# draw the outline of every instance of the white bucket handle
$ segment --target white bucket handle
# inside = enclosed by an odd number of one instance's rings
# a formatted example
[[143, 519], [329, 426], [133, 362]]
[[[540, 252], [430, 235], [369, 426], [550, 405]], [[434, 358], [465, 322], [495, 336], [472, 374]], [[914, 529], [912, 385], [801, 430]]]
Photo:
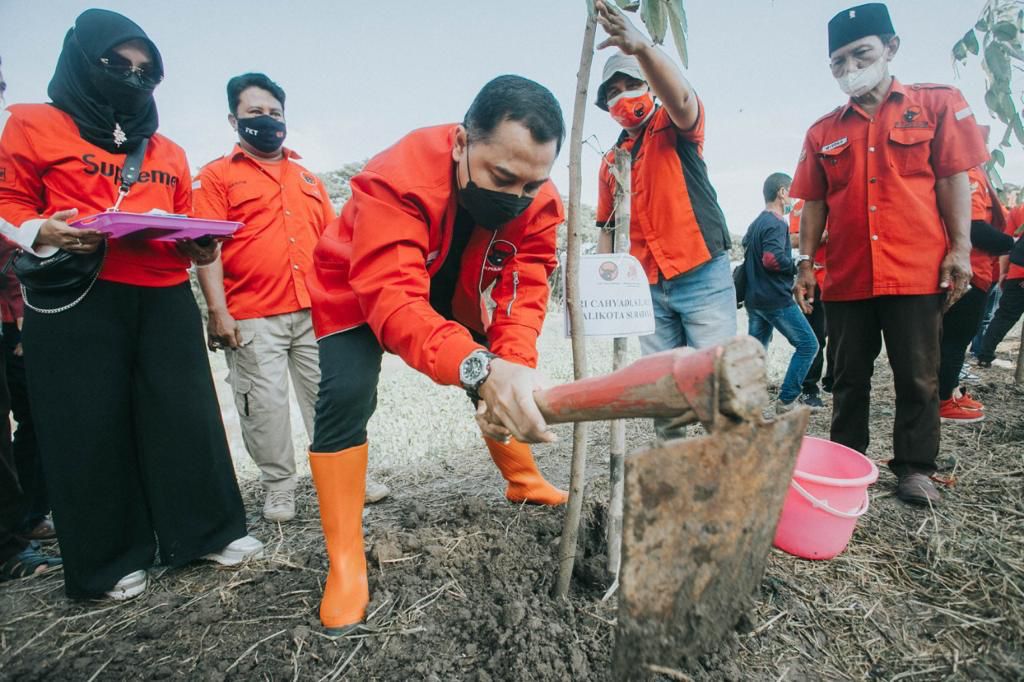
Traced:
[[824, 511], [837, 517], [849, 519], [856, 519], [868, 512], [870, 499], [867, 490], [865, 490], [865, 498], [863, 503], [858, 511], [852, 512], [844, 512], [830, 506], [827, 500], [821, 500], [815, 497], [799, 484], [795, 479], [791, 479], [791, 486], [806, 500], [815, 508], [824, 510]]

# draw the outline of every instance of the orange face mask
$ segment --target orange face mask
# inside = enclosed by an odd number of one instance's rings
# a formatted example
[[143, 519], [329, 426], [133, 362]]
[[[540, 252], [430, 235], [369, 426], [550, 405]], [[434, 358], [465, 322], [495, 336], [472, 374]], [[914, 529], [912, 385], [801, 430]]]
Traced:
[[652, 94], [646, 90], [634, 90], [620, 93], [608, 101], [609, 113], [621, 126], [627, 129], [635, 128], [643, 124], [650, 116], [654, 112], [655, 108]]

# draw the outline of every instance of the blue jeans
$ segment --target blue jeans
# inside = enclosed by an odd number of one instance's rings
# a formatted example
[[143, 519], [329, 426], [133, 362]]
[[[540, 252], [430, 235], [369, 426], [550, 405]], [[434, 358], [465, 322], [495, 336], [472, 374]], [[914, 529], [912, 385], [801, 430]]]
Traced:
[[997, 284], [993, 284], [989, 291], [983, 318], [979, 326], [976, 334], [971, 344], [970, 349], [971, 354], [977, 356], [982, 344], [982, 340], [988, 327], [994, 316], [1002, 295], [1002, 287]]
[[[684, 346], [702, 348], [723, 343], [736, 335], [736, 300], [728, 252], [723, 252], [706, 263], [669, 280], [660, 277], [656, 284], [650, 285], [656, 328], [653, 334], [639, 338], [642, 354], [647, 355]], [[667, 428], [671, 419], [655, 418], [654, 424], [659, 440], [663, 441], [685, 436], [685, 428]]]
[[656, 328], [654, 333], [639, 338], [642, 353], [646, 355], [684, 346], [702, 348], [723, 343], [737, 334], [735, 293], [728, 253], [723, 252], [706, 263], [669, 280], [660, 277], [656, 284], [650, 285]]
[[784, 403], [790, 403], [801, 394], [802, 384], [818, 350], [818, 343], [812, 328], [798, 306], [794, 301], [787, 306], [776, 310], [764, 310], [748, 308], [748, 333], [758, 339], [767, 349], [774, 330], [777, 329], [790, 343], [795, 349], [787, 370], [779, 395], [779, 400]]

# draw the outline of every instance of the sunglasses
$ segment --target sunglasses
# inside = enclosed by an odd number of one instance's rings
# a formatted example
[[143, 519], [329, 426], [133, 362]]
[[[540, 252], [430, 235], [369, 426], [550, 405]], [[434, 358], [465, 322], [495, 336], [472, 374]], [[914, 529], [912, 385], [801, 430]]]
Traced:
[[111, 54], [98, 59], [99, 66], [108, 74], [115, 78], [122, 80], [130, 80], [134, 74], [146, 85], [155, 86], [163, 80], [163, 75], [158, 73], [154, 65], [148, 64], [137, 66], [130, 61], [116, 54]]

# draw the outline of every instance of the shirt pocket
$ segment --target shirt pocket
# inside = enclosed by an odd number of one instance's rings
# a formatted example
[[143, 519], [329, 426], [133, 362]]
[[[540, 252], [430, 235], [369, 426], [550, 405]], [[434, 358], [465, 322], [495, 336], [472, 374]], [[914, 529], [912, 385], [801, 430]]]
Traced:
[[255, 205], [253, 202], [260, 200], [266, 200], [266, 195], [257, 187], [249, 183], [245, 183], [229, 188], [227, 197], [228, 201], [229, 210], [236, 213], [240, 212], [245, 213], [252, 211]]
[[827, 179], [830, 192], [844, 188], [849, 182], [853, 169], [852, 151], [850, 142], [848, 140], [837, 146], [828, 145], [819, 152], [819, 157]]
[[933, 128], [894, 128], [889, 134], [889, 153], [891, 165], [899, 174], [904, 176], [930, 173], [931, 143], [936, 133]]

